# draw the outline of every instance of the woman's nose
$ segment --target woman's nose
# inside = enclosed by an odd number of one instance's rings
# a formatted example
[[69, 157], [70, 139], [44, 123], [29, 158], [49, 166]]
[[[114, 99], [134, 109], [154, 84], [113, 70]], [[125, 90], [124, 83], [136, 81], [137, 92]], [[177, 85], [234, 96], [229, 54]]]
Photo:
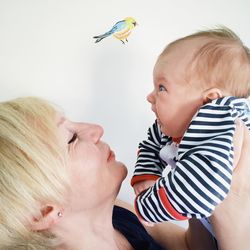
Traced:
[[95, 143], [96, 143], [100, 140], [103, 135], [104, 131], [102, 127], [100, 125], [94, 124], [86, 124], [86, 127], [84, 133], [85, 131], [84, 135], [85, 133], [85, 139], [88, 139]]

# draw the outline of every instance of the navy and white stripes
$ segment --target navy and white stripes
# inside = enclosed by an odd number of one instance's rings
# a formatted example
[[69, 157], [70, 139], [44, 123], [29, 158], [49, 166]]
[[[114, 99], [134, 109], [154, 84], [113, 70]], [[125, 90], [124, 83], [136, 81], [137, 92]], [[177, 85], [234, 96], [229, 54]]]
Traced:
[[148, 132], [148, 139], [139, 144], [139, 152], [132, 181], [132, 185], [143, 178], [149, 179], [154, 176], [158, 178], [154, 186], [141, 194], [136, 198], [135, 203], [136, 210], [144, 220], [154, 222], [159, 222], [171, 220], [179, 220], [193, 217], [198, 218], [207, 217], [211, 215], [217, 205], [225, 199], [230, 188], [233, 168], [233, 137], [235, 129], [235, 119], [240, 118], [250, 130], [250, 113], [248, 99], [229, 97], [225, 97], [213, 101], [201, 107], [199, 111], [192, 120], [188, 129], [184, 135], [179, 145], [177, 156], [176, 166], [164, 177], [162, 173], [167, 164], [160, 158], [159, 154], [163, 147], [167, 147], [173, 143], [170, 137], [165, 136], [161, 131], [156, 121]]

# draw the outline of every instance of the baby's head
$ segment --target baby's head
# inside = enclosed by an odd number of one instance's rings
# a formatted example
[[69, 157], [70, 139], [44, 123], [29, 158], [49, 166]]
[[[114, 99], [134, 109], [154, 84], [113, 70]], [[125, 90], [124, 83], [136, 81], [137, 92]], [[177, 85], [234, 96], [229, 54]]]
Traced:
[[186, 68], [186, 81], [191, 85], [196, 84], [196, 87], [201, 88], [216, 87], [226, 94], [230, 94], [237, 97], [246, 97], [250, 96], [250, 50], [246, 47], [238, 36], [230, 29], [223, 27], [221, 28], [201, 31], [179, 39], [169, 44], [163, 51], [159, 57], [159, 60], [168, 54], [171, 50], [179, 50], [185, 45], [190, 47], [184, 47], [188, 50], [182, 52], [185, 54], [189, 54], [189, 61]]
[[149, 95], [147, 99], [152, 105], [152, 109], [155, 113], [163, 133], [173, 137], [181, 137], [187, 129], [192, 118], [200, 107], [205, 103], [218, 98], [229, 95], [240, 97], [248, 97], [250, 94], [250, 52], [248, 48], [244, 46], [239, 37], [230, 30], [226, 28], [222, 28], [212, 30], [202, 31], [179, 39], [169, 44], [160, 55], [154, 67], [154, 89]]

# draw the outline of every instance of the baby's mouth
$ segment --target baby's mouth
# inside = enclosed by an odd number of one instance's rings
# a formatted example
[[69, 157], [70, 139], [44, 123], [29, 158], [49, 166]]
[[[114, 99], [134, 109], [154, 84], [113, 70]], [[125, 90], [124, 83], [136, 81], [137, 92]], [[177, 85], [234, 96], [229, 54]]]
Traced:
[[156, 119], [159, 126], [161, 127], [161, 122], [159, 118], [158, 117], [157, 115], [156, 118]]

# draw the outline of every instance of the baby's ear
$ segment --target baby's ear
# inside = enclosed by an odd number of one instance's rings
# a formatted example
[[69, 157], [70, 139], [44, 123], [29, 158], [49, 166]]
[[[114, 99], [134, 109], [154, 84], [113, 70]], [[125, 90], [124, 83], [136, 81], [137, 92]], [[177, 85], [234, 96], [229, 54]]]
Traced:
[[204, 105], [206, 103], [212, 102], [210, 101], [223, 97], [222, 91], [220, 89], [216, 88], [210, 88], [206, 90], [203, 93], [203, 101]]
[[46, 230], [50, 228], [55, 224], [56, 224], [61, 217], [62, 217], [62, 212], [56, 207], [58, 206], [49, 205], [47, 205], [43, 207], [40, 212], [40, 215], [38, 216], [33, 217], [30, 223], [30, 229], [34, 231], [41, 231]]

